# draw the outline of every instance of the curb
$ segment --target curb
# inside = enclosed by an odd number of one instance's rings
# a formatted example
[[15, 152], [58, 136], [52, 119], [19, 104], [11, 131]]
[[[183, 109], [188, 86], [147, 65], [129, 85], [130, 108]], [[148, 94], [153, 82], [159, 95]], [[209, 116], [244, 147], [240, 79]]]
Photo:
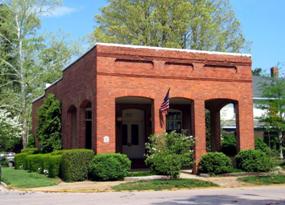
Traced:
[[[1, 185], [2, 185], [3, 189], [6, 191], [10, 190], [9, 189], [8, 185], [5, 183], [1, 181], [0, 184]], [[0, 186], [0, 191], [1, 189], [1, 188]]]

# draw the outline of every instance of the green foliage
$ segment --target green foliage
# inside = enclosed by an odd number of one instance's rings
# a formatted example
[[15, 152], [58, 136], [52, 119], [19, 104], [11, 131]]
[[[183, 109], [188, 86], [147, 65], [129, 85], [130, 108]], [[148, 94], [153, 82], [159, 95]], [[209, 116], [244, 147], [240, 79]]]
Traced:
[[285, 82], [283, 78], [273, 78], [271, 82], [266, 84], [262, 85], [263, 93], [264, 100], [260, 101], [259, 106], [259, 108], [264, 109], [265, 113], [261, 118], [261, 122], [265, 123], [265, 128], [269, 131], [274, 131], [278, 133], [279, 148], [280, 154], [280, 158], [283, 158], [283, 147], [285, 136], [284, 138], [285, 128], [285, 117], [284, 119], [285, 113]]
[[221, 150], [225, 155], [230, 156], [235, 156], [237, 154], [236, 143], [236, 138], [234, 134], [224, 134], [222, 138], [222, 146]]
[[21, 153], [35, 154], [39, 152], [40, 151], [36, 148], [25, 148], [21, 150]]
[[269, 147], [263, 140], [259, 138], [255, 138], [255, 150], [258, 150], [263, 152], [267, 155], [270, 156], [272, 153], [271, 149]]
[[91, 179], [103, 181], [114, 180], [122, 179], [128, 175], [128, 171], [130, 170], [131, 166], [131, 162], [126, 155], [122, 154], [97, 154], [99, 155], [95, 155], [89, 166], [89, 174], [91, 178]]
[[[36, 172], [42, 174], [44, 174], [52, 178], [57, 177], [58, 177], [60, 173], [61, 155], [45, 154], [33, 154], [26, 151], [26, 152], [19, 154], [16, 155], [17, 158], [16, 163], [16, 168], [21, 168], [27, 170], [31, 172]], [[22, 165], [21, 166], [21, 167], [18, 166]]]
[[40, 145], [41, 152], [46, 153], [52, 152], [52, 151], [61, 149], [62, 148], [61, 141], [61, 106], [59, 100], [52, 94], [48, 94], [48, 95], [41, 106], [38, 111], [38, 123], [37, 136], [39, 137]]
[[36, 145], [35, 141], [35, 137], [33, 135], [29, 135], [28, 140], [27, 148], [34, 148]]
[[45, 162], [44, 161], [44, 166], [43, 173], [48, 175], [48, 177], [52, 178], [60, 176], [60, 169], [62, 156], [60, 155], [45, 154], [48, 155]]
[[[207, 1], [209, 0], [147, 0], [143, 1], [137, 0], [125, 0], [121, 1], [115, 0], [108, 0], [109, 4], [101, 9], [101, 13], [95, 17], [98, 25], [92, 35], [94, 41], [118, 43], [154, 46], [180, 48], [186, 47], [191, 49], [208, 50], [224, 51], [239, 52], [245, 45], [245, 41], [241, 31], [239, 21], [237, 20], [228, 0], [221, 1], [217, 0]], [[185, 46], [184, 37], [187, 32], [186, 44]]]
[[3, 168], [3, 176], [2, 180], [10, 187], [23, 188], [28, 188], [41, 187], [57, 185], [60, 181], [58, 178], [52, 179], [46, 177], [46, 176], [36, 173], [30, 173], [24, 170], [18, 170], [11, 168]]
[[[188, 168], [192, 166], [193, 162], [193, 158], [194, 138], [191, 136], [187, 136], [183, 134], [179, 133], [178, 133], [174, 132], [162, 134], [163, 135], [152, 135], [149, 137], [149, 141], [146, 145], [147, 153], [147, 158], [151, 157], [151, 156], [156, 154], [162, 152], [170, 154], [175, 154], [179, 155], [180, 160], [179, 160], [182, 167], [184, 168]], [[147, 163], [151, 163], [149, 160], [146, 160], [150, 162]]]
[[181, 167], [181, 163], [180, 156], [176, 154], [171, 154], [163, 152], [159, 153], [157, 153], [153, 155], [150, 156], [146, 161], [148, 165], [150, 165], [151, 171], [157, 174], [163, 175], [167, 175], [174, 179], [177, 178], [179, 178], [179, 175]]
[[[21, 143], [20, 137], [22, 136], [20, 134], [21, 132], [19, 119], [17, 117], [13, 117], [11, 113], [6, 110], [0, 108], [0, 151], [11, 151], [15, 150], [16, 146]], [[1, 88], [1, 84], [0, 86]]]
[[41, 174], [43, 173], [44, 162], [45, 160], [45, 155], [43, 154], [30, 154], [32, 155], [28, 155], [25, 159], [26, 160], [25, 164], [26, 164], [24, 167], [25, 169], [30, 171], [33, 172], [37, 172]]
[[1, 1], [0, 12], [0, 78], [0, 107], [10, 111], [14, 117], [18, 118], [20, 122], [20, 129], [23, 146], [26, 148], [31, 129], [31, 118], [32, 100], [42, 94], [45, 88], [46, 83], [50, 83], [62, 76], [62, 70], [78, 52], [73, 47], [74, 42], [67, 42], [60, 31], [55, 35], [49, 34], [45, 36], [40, 31], [41, 21], [40, 17], [59, 5], [59, 0], [40, 1], [34, 0], [11, 0], [9, 1]]
[[244, 150], [246, 151], [241, 151], [236, 157], [236, 164], [237, 168], [247, 172], [263, 172], [270, 171], [273, 165], [271, 160], [269, 156], [267, 156], [264, 152], [257, 150]]
[[92, 159], [94, 155], [94, 154], [93, 150], [83, 149], [73, 149], [71, 150], [65, 150], [62, 155], [61, 166], [61, 178], [65, 181], [71, 182], [72, 181], [82, 181], [88, 178], [88, 170], [89, 164]]
[[202, 156], [199, 166], [199, 172], [203, 173], [216, 174], [221, 174], [231, 172], [233, 168], [232, 166], [231, 159], [224, 154], [219, 152], [211, 152]]
[[272, 175], [268, 176], [251, 176], [238, 178], [238, 180], [244, 182], [258, 185], [262, 185], [279, 184], [285, 184], [285, 175]]
[[179, 133], [173, 132], [170, 133], [166, 133], [162, 135], [151, 135], [149, 138], [149, 143], [146, 143], [147, 155], [146, 162], [154, 173], [161, 174], [169, 175], [174, 178], [179, 177], [179, 172], [182, 167], [191, 167], [193, 162], [193, 153], [194, 139]]
[[31, 153], [18, 153], [20, 154], [16, 154], [15, 157], [15, 169], [24, 169], [25, 164], [26, 160], [26, 157]]
[[211, 182], [204, 181], [195, 179], [176, 179], [166, 180], [156, 179], [158, 180], [142, 181], [132, 182], [122, 183], [118, 185], [111, 187], [116, 191], [124, 191], [129, 190], [127, 191], [142, 190], [154, 190], [156, 191], [161, 190], [182, 189], [187, 189], [203, 187], [213, 187], [217, 186], [217, 185]]

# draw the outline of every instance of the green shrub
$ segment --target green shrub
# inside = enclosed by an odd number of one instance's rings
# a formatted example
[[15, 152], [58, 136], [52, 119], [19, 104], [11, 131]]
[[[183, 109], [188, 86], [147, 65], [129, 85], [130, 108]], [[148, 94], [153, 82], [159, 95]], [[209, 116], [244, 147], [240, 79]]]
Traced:
[[38, 112], [38, 122], [37, 135], [39, 139], [40, 147], [40, 149], [42, 153], [49, 153], [55, 150], [57, 150], [61, 149], [62, 145], [61, 144], [61, 106], [60, 102], [53, 94], [49, 94], [44, 101]]
[[230, 156], [235, 156], [237, 154], [236, 143], [236, 138], [234, 134], [224, 134], [222, 138], [222, 142], [221, 153], [222, 151], [225, 155]]
[[15, 155], [15, 169], [25, 169], [26, 163], [26, 157], [31, 154], [27, 153], [29, 152], [23, 152], [25, 153], [20, 153]]
[[152, 172], [157, 173], [155, 174], [167, 175], [171, 177], [172, 178], [178, 178], [179, 176], [180, 170], [182, 166], [180, 156], [177, 154], [172, 154], [161, 152], [162, 153], [157, 153], [147, 158], [146, 162], [150, 167]]
[[122, 179], [128, 175], [128, 171], [130, 170], [131, 166], [131, 162], [126, 155], [122, 154], [97, 154], [99, 155], [95, 155], [91, 163], [90, 162], [89, 173], [90, 179], [104, 181], [111, 180], [115, 180]]
[[271, 155], [272, 153], [271, 149], [270, 148], [262, 139], [258, 138], [256, 138], [255, 141], [255, 150], [258, 150], [263, 152], [268, 155]]
[[[187, 136], [183, 134], [174, 132], [170, 132], [172, 133], [167, 133], [160, 135], [152, 135], [149, 137], [149, 141], [146, 145], [147, 153], [147, 158], [151, 157], [156, 154], [162, 152], [170, 154], [175, 154], [179, 155], [179, 159], [180, 163], [183, 168], [188, 168], [192, 167], [193, 161], [193, 154], [194, 140], [192, 136]], [[147, 163], [152, 163], [148, 160], [149, 162]]]
[[45, 163], [44, 161], [43, 168], [43, 173], [47, 175], [48, 177], [52, 178], [60, 176], [60, 169], [62, 156], [60, 155], [58, 155], [46, 154]]
[[232, 168], [233, 169], [231, 161], [231, 159], [224, 154], [219, 152], [211, 152], [202, 156], [199, 166], [199, 172], [204, 173], [215, 174], [219, 174], [231, 172]]
[[46, 157], [45, 156], [44, 154], [30, 154], [32, 155], [28, 155], [25, 160], [26, 160], [24, 167], [25, 169], [30, 171], [33, 172], [43, 173], [44, 162]]
[[245, 151], [241, 151], [236, 157], [236, 164], [237, 168], [247, 172], [263, 172], [270, 171], [273, 165], [271, 160], [269, 156], [268, 156], [263, 152], [259, 150], [243, 150]]
[[38, 153], [40, 151], [36, 148], [25, 148], [21, 150], [21, 153], [34, 154]]
[[92, 159], [94, 155], [94, 154], [93, 150], [83, 149], [74, 149], [72, 150], [65, 150], [62, 155], [61, 164], [61, 176], [64, 181], [69, 181], [67, 182], [76, 181], [82, 181], [88, 178], [88, 170], [89, 164]]

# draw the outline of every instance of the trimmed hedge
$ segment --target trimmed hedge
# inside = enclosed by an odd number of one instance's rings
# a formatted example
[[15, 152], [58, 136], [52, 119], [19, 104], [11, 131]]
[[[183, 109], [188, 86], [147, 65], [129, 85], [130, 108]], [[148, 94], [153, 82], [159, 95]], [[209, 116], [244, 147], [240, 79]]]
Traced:
[[62, 156], [60, 155], [54, 155], [48, 154], [46, 161], [44, 163], [44, 173], [45, 175], [45, 170], [47, 170], [48, 174], [47, 172], [48, 177], [50, 177], [52, 178], [60, 176], [60, 169]]
[[62, 155], [61, 164], [61, 178], [65, 181], [69, 182], [76, 181], [82, 181], [88, 178], [88, 170], [89, 164], [92, 159], [94, 155], [94, 154], [93, 150], [83, 149], [73, 149], [71, 150], [67, 150], [63, 151]]
[[202, 156], [199, 166], [199, 172], [204, 173], [215, 174], [219, 174], [228, 173], [232, 171], [233, 167], [231, 161], [231, 159], [224, 154], [220, 152], [211, 152]]
[[30, 152], [23, 152], [25, 153], [16, 154], [15, 159], [15, 168], [18, 169], [24, 169], [33, 172], [38, 172], [38, 173], [47, 175], [47, 176], [52, 178], [54, 177], [58, 177], [60, 174], [61, 157], [63, 157], [59, 154], [27, 154]]
[[89, 175], [92, 180], [101, 180], [99, 181], [115, 180], [122, 179], [128, 175], [128, 171], [130, 170], [131, 166], [131, 162], [126, 155], [122, 154], [114, 153], [116, 154], [101, 154], [95, 155], [89, 166]]
[[25, 161], [24, 169], [33, 172], [43, 173], [44, 167], [44, 161], [46, 161], [47, 156], [43, 154], [32, 154], [30, 155], [29, 155], [25, 158], [26, 162]]
[[26, 159], [27, 156], [31, 154], [27, 153], [23, 152], [25, 153], [20, 153], [15, 155], [15, 160], [14, 158], [15, 162], [15, 169], [25, 169], [25, 165]]
[[40, 151], [36, 148], [24, 148], [26, 149], [22, 149], [21, 152], [21, 153], [34, 154], [38, 153]]
[[243, 150], [245, 151], [241, 151], [236, 157], [236, 164], [237, 168], [247, 172], [265, 172], [270, 171], [273, 165], [272, 161], [269, 156], [268, 156], [263, 152], [259, 150]]

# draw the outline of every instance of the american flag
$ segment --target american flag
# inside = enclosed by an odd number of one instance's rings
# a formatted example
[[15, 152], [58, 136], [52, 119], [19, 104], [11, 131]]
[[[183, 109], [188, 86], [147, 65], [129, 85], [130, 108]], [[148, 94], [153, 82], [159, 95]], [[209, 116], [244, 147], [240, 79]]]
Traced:
[[167, 114], [169, 109], [169, 96], [170, 88], [169, 88], [164, 98], [163, 102], [160, 107], [160, 112], [164, 114]]

